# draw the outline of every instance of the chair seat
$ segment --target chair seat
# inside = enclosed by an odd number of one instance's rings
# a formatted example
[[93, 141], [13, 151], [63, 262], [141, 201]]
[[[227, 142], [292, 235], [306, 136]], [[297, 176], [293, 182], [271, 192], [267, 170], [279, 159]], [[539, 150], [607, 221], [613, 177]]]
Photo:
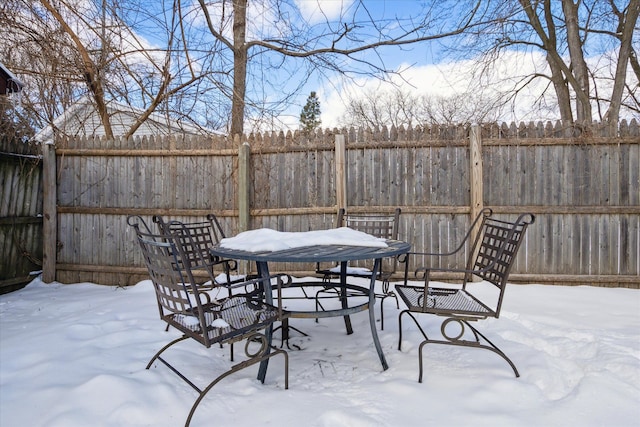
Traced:
[[461, 289], [455, 289], [430, 287], [428, 293], [428, 297], [426, 307], [423, 302], [424, 292], [424, 286], [414, 286], [396, 285], [395, 289], [408, 307], [410, 311], [425, 312], [446, 315], [464, 315], [476, 317], [483, 317], [495, 316], [495, 312], [487, 307], [467, 292]]
[[[278, 308], [264, 303], [251, 301], [242, 296], [227, 298], [221, 305], [205, 304], [203, 308], [208, 337], [210, 343], [235, 341], [243, 339], [246, 335], [253, 333], [257, 330], [265, 328], [279, 318]], [[188, 315], [173, 312], [164, 319], [177, 329], [190, 335], [202, 336], [200, 325], [196, 312]]]

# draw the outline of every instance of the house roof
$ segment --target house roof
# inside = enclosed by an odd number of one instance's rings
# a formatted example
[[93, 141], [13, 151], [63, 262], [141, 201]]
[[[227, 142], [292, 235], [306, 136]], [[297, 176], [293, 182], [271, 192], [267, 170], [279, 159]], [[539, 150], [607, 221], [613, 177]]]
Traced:
[[11, 93], [16, 93], [21, 91], [24, 85], [17, 77], [0, 62], [0, 95], [5, 95]]
[[[53, 143], [55, 135], [96, 137], [105, 135], [105, 131], [94, 104], [90, 97], [86, 96], [79, 100], [54, 120], [52, 125], [47, 126], [35, 135], [34, 139], [41, 143]], [[158, 113], [152, 113], [136, 131], [133, 136], [164, 136], [173, 134], [188, 135], [202, 135], [221, 134], [219, 132], [184, 123]], [[113, 133], [116, 137], [125, 135], [139, 116], [145, 112], [141, 109], [109, 100], [107, 104], [107, 111], [110, 117]]]

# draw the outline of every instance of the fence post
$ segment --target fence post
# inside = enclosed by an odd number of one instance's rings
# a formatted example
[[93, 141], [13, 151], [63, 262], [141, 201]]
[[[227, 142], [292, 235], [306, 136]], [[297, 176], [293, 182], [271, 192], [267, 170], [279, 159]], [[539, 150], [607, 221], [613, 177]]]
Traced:
[[57, 197], [56, 190], [57, 186], [56, 173], [56, 156], [54, 144], [42, 144], [43, 156], [43, 251], [42, 278], [43, 282], [48, 283], [55, 281], [56, 276], [57, 236]]
[[483, 173], [482, 148], [481, 127], [477, 124], [472, 124], [470, 131], [470, 210], [471, 222], [484, 207], [483, 196]]
[[[238, 232], [248, 231], [250, 222], [250, 205], [249, 196], [250, 174], [250, 163], [251, 149], [249, 143], [246, 141], [239, 146], [238, 161], [238, 209], [239, 213]], [[249, 274], [250, 270], [250, 261], [239, 261], [238, 265], [240, 274]]]
[[338, 211], [342, 208], [347, 208], [347, 200], [346, 191], [347, 187], [346, 182], [346, 153], [345, 136], [341, 134], [337, 134], [335, 137], [335, 145], [336, 191], [336, 202]]
[[248, 142], [244, 142], [239, 146], [238, 165], [238, 204], [239, 216], [238, 231], [241, 232], [249, 230], [250, 217], [249, 194], [250, 172], [250, 161], [251, 149]]

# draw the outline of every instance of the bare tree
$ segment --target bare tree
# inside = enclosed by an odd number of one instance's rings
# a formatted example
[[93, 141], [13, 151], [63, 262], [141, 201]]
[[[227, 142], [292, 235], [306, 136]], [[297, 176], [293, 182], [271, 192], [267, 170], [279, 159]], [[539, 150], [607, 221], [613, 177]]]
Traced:
[[495, 94], [489, 95], [476, 92], [466, 92], [443, 96], [420, 95], [418, 107], [417, 111], [419, 115], [417, 123], [423, 126], [436, 125], [452, 125], [478, 123], [486, 123], [495, 122], [499, 120], [504, 97], [502, 94]]
[[[80, 78], [77, 73], [70, 73], [69, 69], [77, 69], [76, 56], [72, 55], [68, 40], [43, 17], [35, 4], [10, 0], [0, 6], [0, 22], [4, 28], [8, 29], [0, 40], [5, 57], [3, 59], [20, 77], [25, 83], [26, 88], [21, 93], [21, 102], [27, 114], [31, 116], [36, 128], [40, 128], [53, 121], [53, 118], [61, 113], [60, 106], [63, 108], [71, 103]], [[31, 15], [36, 15], [37, 19], [31, 19]], [[49, 78], [37, 78], [45, 75]]]
[[396, 86], [392, 86], [387, 89], [366, 90], [358, 93], [349, 95], [346, 100], [346, 110], [340, 124], [347, 127], [364, 128], [380, 128], [387, 126], [401, 127], [414, 125], [420, 122], [420, 112], [419, 97], [411, 94], [408, 90], [404, 90]]
[[503, 102], [500, 95], [489, 96], [477, 93], [467, 92], [445, 96], [438, 96], [416, 93], [394, 86], [390, 86], [385, 89], [370, 90], [347, 97], [346, 110], [341, 123], [344, 127], [367, 128], [380, 128], [384, 126], [407, 127], [411, 126], [450, 125], [496, 121], [500, 113], [500, 106]]
[[[615, 124], [622, 108], [640, 111], [638, 82], [629, 81], [629, 66], [637, 81], [640, 71], [633, 38], [636, 34], [640, 0], [561, 0], [509, 0], [427, 1], [409, 18], [375, 16], [364, 0], [355, 0], [334, 19], [318, 8], [316, 20], [306, 20], [294, 0], [199, 0], [195, 3], [167, 0], [145, 4], [132, 0], [7, 0], [0, 5], [0, 24], [9, 29], [0, 41], [7, 64], [26, 80], [25, 111], [32, 111], [35, 129], [49, 123], [81, 95], [89, 93], [100, 113], [106, 133], [113, 136], [105, 104], [112, 98], [142, 108], [144, 112], [126, 134], [131, 135], [154, 111], [205, 126], [219, 127], [229, 120], [230, 134], [242, 134], [245, 126], [245, 115], [271, 117], [286, 107], [311, 74], [384, 77], [392, 73], [382, 59], [383, 50], [462, 35], [469, 44], [457, 42], [468, 58], [475, 48], [486, 55], [480, 64], [485, 70], [503, 54], [517, 48], [544, 51], [550, 72], [537, 72], [522, 79], [511, 92], [512, 98], [535, 79], [546, 78], [557, 100], [563, 122], [589, 122], [594, 115]], [[430, 98], [417, 103], [430, 106], [420, 116], [434, 119], [463, 121], [483, 116], [479, 112], [445, 113], [458, 100]], [[402, 106], [408, 97], [385, 101], [387, 111], [370, 111], [374, 120], [385, 115], [393, 122], [418, 122], [411, 103]], [[614, 71], [605, 82], [601, 72], [588, 63], [587, 53], [609, 53]]]
[[[379, 56], [381, 49], [392, 46], [399, 46], [439, 39], [459, 34], [482, 20], [478, 12], [483, 1], [469, 2], [469, 7], [460, 14], [461, 8], [452, 6], [448, 8], [446, 2], [429, 2], [411, 18], [377, 19], [368, 8], [365, 1], [357, 0], [336, 19], [331, 19], [325, 15], [316, 23], [310, 23], [301, 16], [298, 7], [285, 0], [274, 0], [260, 3], [263, 7], [266, 3], [271, 7], [262, 11], [274, 22], [267, 32], [260, 33], [247, 19], [249, 6], [249, 0], [222, 0], [216, 1], [198, 0], [205, 17], [210, 34], [224, 46], [233, 60], [232, 105], [230, 134], [243, 134], [247, 97], [247, 80], [251, 62], [265, 55], [281, 69], [295, 59], [306, 61], [312, 71], [329, 70], [343, 75], [359, 73], [383, 77], [388, 72]], [[438, 25], [447, 22], [446, 31]]]
[[[479, 63], [482, 71], [487, 71], [504, 54], [514, 49], [544, 52], [549, 69], [548, 73], [539, 71], [524, 77], [514, 86], [513, 94], [540, 78], [547, 79], [554, 92], [562, 121], [568, 125], [576, 123], [590, 124], [594, 116], [593, 105], [602, 119], [614, 125], [618, 122], [622, 105], [637, 111], [638, 76], [637, 53], [634, 49], [633, 39], [640, 10], [640, 0], [563, 0], [556, 2], [549, 0], [498, 0], [486, 3], [487, 15], [492, 18], [487, 25], [477, 27], [467, 33], [467, 42], [460, 45], [466, 57], [470, 50], [482, 52], [485, 56], [483, 62]], [[597, 66], [615, 70], [609, 79], [587, 61], [587, 55], [601, 54], [605, 58], [607, 53], [614, 53], [609, 64]], [[635, 72], [636, 83], [629, 82], [628, 63]]]
[[[177, 2], [156, 2], [146, 6], [136, 1], [122, 0], [102, 0], [98, 2], [86, 2], [78, 0], [7, 0], [0, 8], [0, 24], [9, 29], [7, 36], [0, 42], [9, 57], [6, 61], [26, 82], [23, 103], [38, 123], [37, 127], [41, 128], [48, 124], [82, 96], [88, 95], [98, 112], [107, 137], [113, 138], [111, 116], [107, 110], [109, 100], [116, 100], [141, 109], [142, 113], [123, 136], [130, 137], [153, 112], [162, 112], [174, 118], [186, 119], [206, 127], [214, 115], [207, 112], [205, 106], [214, 104], [213, 100], [221, 91], [204, 80], [218, 71], [204, 64], [194, 65], [198, 51], [191, 48], [178, 19]], [[136, 30], [144, 31], [151, 40], [140, 35]], [[214, 55], [214, 51], [208, 50], [206, 56]]]
[[[100, 64], [89, 52], [89, 47], [85, 45], [79, 34], [70, 25], [63, 16], [61, 12], [48, 0], [41, 0], [41, 4], [51, 15], [57, 22], [61, 29], [71, 40], [71, 45], [77, 53], [80, 59], [78, 66], [79, 73], [84, 76], [88, 88], [95, 102], [97, 110], [105, 130], [106, 138], [113, 139], [113, 134], [106, 107], [104, 87], [104, 73], [100, 72], [104, 70], [104, 64]], [[105, 55], [100, 55], [97, 59], [104, 61]], [[65, 3], [65, 8], [70, 8]]]
[[608, 35], [616, 38], [620, 44], [612, 94], [609, 104], [609, 108], [605, 114], [604, 119], [611, 123], [616, 123], [618, 120], [622, 103], [623, 93], [627, 84], [627, 63], [631, 65], [637, 81], [634, 90], [626, 87], [635, 102], [635, 110], [640, 112], [638, 101], [636, 96], [638, 85], [640, 81], [640, 66], [638, 63], [637, 53], [632, 42], [634, 34], [637, 30], [638, 15], [640, 14], [640, 0], [631, 0], [625, 9], [618, 8], [613, 0], [608, 0], [612, 11], [617, 20], [616, 30]]

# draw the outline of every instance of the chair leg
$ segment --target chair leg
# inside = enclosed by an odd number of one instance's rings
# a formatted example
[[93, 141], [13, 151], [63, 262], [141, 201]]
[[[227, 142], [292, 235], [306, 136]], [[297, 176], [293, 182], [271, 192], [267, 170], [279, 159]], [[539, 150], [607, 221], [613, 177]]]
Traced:
[[[268, 345], [264, 335], [260, 334], [256, 334], [246, 340], [245, 351], [249, 359], [232, 366], [231, 369], [223, 373], [216, 378], [206, 387], [202, 390], [197, 389], [200, 394], [192, 406], [185, 423], [185, 427], [189, 427], [191, 421], [197, 407], [208, 392], [219, 382], [226, 377], [238, 371], [277, 355], [282, 354], [285, 360], [285, 389], [288, 389], [288, 379], [289, 365], [288, 352]], [[259, 337], [262, 344], [261, 348], [256, 352], [249, 353], [248, 346], [252, 341], [252, 337]]]
[[393, 297], [395, 300], [397, 309], [401, 308], [400, 307], [399, 304], [399, 300], [395, 292], [389, 290], [390, 286], [388, 279], [384, 279], [382, 286], [383, 293], [382, 291], [383, 298], [389, 297]]
[[515, 365], [508, 356], [491, 341], [488, 338], [467, 322], [465, 321], [468, 327], [478, 336], [482, 337], [489, 346], [480, 344], [479, 347], [487, 349], [494, 352], [503, 358], [511, 367], [516, 377], [521, 377]]
[[[481, 333], [467, 321], [462, 319], [456, 319], [448, 318], [443, 322], [443, 326], [441, 329], [446, 340], [434, 340], [427, 338], [419, 345], [419, 382], [422, 383], [423, 369], [423, 347], [427, 344], [431, 343], [438, 344], [462, 346], [489, 350], [497, 354], [505, 360], [511, 367], [516, 377], [519, 377], [520, 375], [515, 365], [508, 356], [484, 335]], [[475, 341], [460, 339], [464, 332], [464, 328], [462, 331], [457, 337], [448, 337], [444, 332], [444, 326], [450, 321], [455, 321], [462, 325], [466, 325], [474, 334]], [[487, 344], [480, 343], [480, 338], [482, 338]]]
[[[193, 404], [186, 420], [185, 427], [188, 427], [197, 407], [208, 392], [220, 381], [230, 375], [236, 372], [253, 365], [259, 363], [276, 355], [283, 355], [285, 360], [285, 389], [288, 389], [288, 381], [289, 365], [288, 352], [269, 345], [265, 336], [260, 333], [255, 333], [248, 337], [245, 342], [245, 353], [248, 359], [238, 363], [217, 377], [205, 388], [201, 389], [197, 386], [163, 358], [160, 356], [164, 351], [175, 344], [189, 338], [185, 335], [170, 342], [154, 355], [146, 367], [146, 370], [150, 368], [154, 361], [159, 360], [184, 381], [200, 394]], [[257, 341], [260, 343], [260, 348], [256, 351], [249, 351], [249, 345]]]
[[149, 369], [155, 360], [160, 358], [160, 355], [166, 350], [170, 347], [177, 343], [182, 341], [188, 338], [187, 334], [182, 336], [172, 341], [160, 349], [151, 359], [148, 363], [145, 369]]
[[381, 294], [380, 299], [380, 310], [381, 326], [381, 330], [384, 330], [384, 313], [383, 306], [385, 299], [389, 297], [393, 297], [396, 301], [397, 308], [399, 309], [399, 303], [398, 298], [396, 294], [392, 292], [387, 292], [389, 293]]
[[409, 315], [413, 320], [416, 325], [422, 334], [425, 338], [425, 340], [429, 340], [426, 333], [420, 325], [418, 321], [411, 311], [409, 310], [403, 310], [399, 315], [398, 319], [399, 321], [399, 339], [398, 350], [401, 351], [402, 335], [402, 316], [405, 314]]
[[[335, 288], [335, 284], [328, 280], [323, 279], [322, 284], [324, 288], [317, 291], [315, 295], [315, 299], [316, 311], [321, 311], [319, 310], [325, 311], [324, 307], [320, 301], [320, 294], [325, 293], [335, 293], [336, 297], [334, 298], [339, 298], [340, 296], [338, 292]], [[315, 321], [317, 324], [320, 320], [316, 317]], [[325, 298], [331, 298], [330, 296]]]
[[375, 296], [381, 299], [380, 306], [381, 330], [384, 330], [384, 313], [383, 308], [384, 300], [389, 297], [393, 297], [395, 300], [397, 309], [400, 309], [399, 301], [398, 297], [395, 292], [390, 290], [390, 284], [388, 279], [384, 279], [382, 282], [382, 293]]
[[157, 360], [161, 362], [166, 366], [184, 381], [197, 391], [199, 391], [199, 388], [179, 371], [172, 365], [161, 356], [163, 352], [175, 344], [189, 338], [187, 335], [183, 335], [183, 336], [172, 341], [166, 345], [156, 353], [148, 363], [145, 369], [150, 369], [153, 362]]
[[[330, 291], [328, 287], [325, 287], [325, 289], [322, 289], [316, 292], [315, 299], [315, 307], [316, 311], [325, 310], [323, 305], [321, 304], [319, 296], [322, 293]], [[319, 323], [319, 319], [317, 317], [314, 322]], [[325, 281], [323, 279], [323, 287], [324, 285]]]
[[[273, 332], [276, 332], [277, 330], [281, 330], [281, 343], [280, 348], [282, 348], [286, 342], [287, 349], [292, 350], [292, 349], [289, 343], [290, 331], [293, 330], [299, 333], [304, 336], [309, 336], [308, 334], [301, 330], [297, 328], [290, 325], [288, 318], [284, 318], [279, 326], [273, 329]], [[295, 350], [301, 350], [301, 348], [294, 344]]]

